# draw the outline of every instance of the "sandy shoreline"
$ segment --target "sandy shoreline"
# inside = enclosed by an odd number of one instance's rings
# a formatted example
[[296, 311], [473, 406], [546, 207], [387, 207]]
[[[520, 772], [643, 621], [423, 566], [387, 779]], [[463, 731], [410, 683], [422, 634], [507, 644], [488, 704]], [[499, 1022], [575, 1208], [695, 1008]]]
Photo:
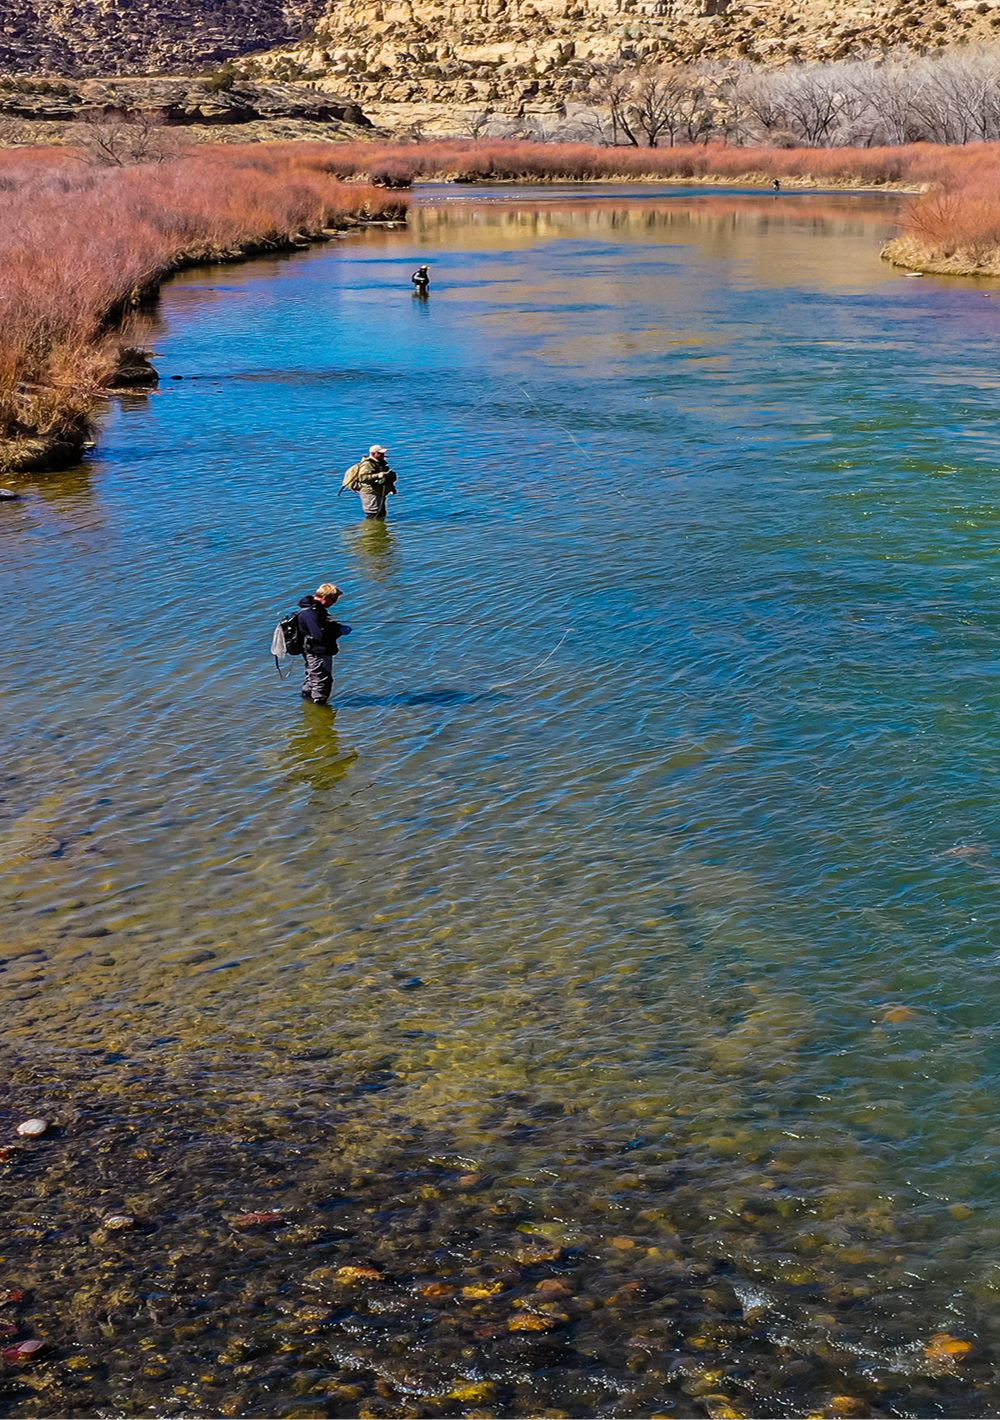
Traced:
[[[602, 186], [612, 185], [625, 186], [657, 185], [662, 186], [737, 187], [757, 187], [773, 193], [773, 179], [759, 172], [751, 172], [738, 177], [714, 176], [681, 177], [652, 174], [646, 176], [624, 175], [585, 178], [563, 177], [536, 177], [520, 179], [492, 178], [463, 179], [446, 177], [419, 179], [413, 184], [418, 187], [435, 186], [495, 187]], [[925, 188], [900, 183], [870, 184], [845, 180], [823, 182], [807, 177], [782, 178], [779, 195], [789, 190], [812, 191], [848, 191], [869, 193], [888, 192], [919, 195]]]

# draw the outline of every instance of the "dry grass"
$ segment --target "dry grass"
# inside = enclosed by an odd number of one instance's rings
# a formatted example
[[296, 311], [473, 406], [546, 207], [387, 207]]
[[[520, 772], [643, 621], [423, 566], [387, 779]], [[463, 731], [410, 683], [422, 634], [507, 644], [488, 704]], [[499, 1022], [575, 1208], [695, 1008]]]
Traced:
[[24, 148], [0, 152], [0, 181], [5, 219], [0, 229], [0, 441], [26, 444], [36, 437], [82, 438], [96, 402], [114, 379], [120, 335], [109, 324], [142, 292], [185, 261], [231, 258], [242, 251], [278, 247], [355, 218], [401, 217], [406, 200], [361, 181], [372, 177], [397, 186], [419, 177], [526, 182], [645, 178], [735, 181], [745, 178], [867, 186], [891, 184], [926, 189], [904, 219], [904, 239], [943, 258], [980, 266], [996, 260], [1000, 242], [1000, 143], [947, 147], [925, 144], [879, 149], [750, 149], [717, 145], [654, 150], [487, 140], [420, 144], [272, 144], [249, 147], [200, 147], [178, 161], [103, 169], [85, 165], [70, 149]]
[[110, 322], [174, 268], [189, 261], [233, 257], [240, 251], [282, 246], [353, 219], [401, 217], [406, 201], [366, 184], [345, 184], [329, 169], [327, 145], [286, 144], [244, 148], [201, 148], [177, 162], [105, 169], [88, 168], [71, 150], [35, 148], [0, 152], [0, 190], [3, 194], [4, 221], [0, 229], [0, 440], [28, 443], [39, 436], [81, 438], [97, 400], [114, 378], [120, 334]]

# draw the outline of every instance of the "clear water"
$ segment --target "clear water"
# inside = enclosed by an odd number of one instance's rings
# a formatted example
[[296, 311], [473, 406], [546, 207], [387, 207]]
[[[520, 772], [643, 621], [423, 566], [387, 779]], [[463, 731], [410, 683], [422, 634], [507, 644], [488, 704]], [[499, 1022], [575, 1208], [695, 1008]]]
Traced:
[[[327, 1051], [346, 1063], [391, 1060], [394, 1109], [474, 1135], [486, 1099], [500, 1090], [542, 1092], [613, 1134], [702, 1151], [724, 1190], [775, 1165], [820, 1179], [847, 1208], [894, 1209], [921, 1223], [900, 1286], [935, 1286], [931, 1328], [992, 1301], [1000, 1226], [997, 601], [1000, 303], [986, 284], [906, 277], [879, 263], [899, 198], [620, 190], [424, 190], [407, 229], [367, 231], [296, 256], [186, 273], [165, 289], [153, 335], [163, 386], [112, 408], [86, 466], [36, 481], [0, 513], [5, 626], [0, 986], [7, 1042], [41, 1053], [75, 1047], [217, 1053], [232, 1089], [259, 1087], [274, 1048]], [[304, 705], [267, 656], [272, 625], [302, 594], [328, 578], [345, 587], [340, 613], [354, 628], [336, 662], [335, 711]], [[388, 445], [401, 482], [387, 526], [362, 523], [354, 497], [336, 498], [341, 472], [375, 439]], [[520, 1162], [524, 1189], [561, 1164], [536, 1140]], [[430, 301], [411, 298], [408, 275], [419, 257], [433, 266]]]

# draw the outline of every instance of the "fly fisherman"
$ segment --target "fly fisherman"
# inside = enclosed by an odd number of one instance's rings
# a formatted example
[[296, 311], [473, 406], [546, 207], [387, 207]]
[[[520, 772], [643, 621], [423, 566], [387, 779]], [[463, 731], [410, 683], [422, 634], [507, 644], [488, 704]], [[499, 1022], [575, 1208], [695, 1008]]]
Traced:
[[387, 495], [396, 493], [396, 474], [389, 466], [386, 459], [387, 449], [383, 446], [373, 443], [368, 455], [345, 473], [341, 491], [345, 488], [358, 491], [366, 519], [384, 520], [387, 515], [386, 509]]
[[426, 297], [429, 291], [430, 280], [429, 273], [429, 269], [427, 265], [422, 265], [411, 275], [411, 281], [415, 289], [415, 294], [421, 297]]
[[299, 600], [298, 620], [303, 636], [304, 681], [301, 693], [303, 700], [310, 700], [319, 705], [327, 704], [333, 687], [332, 659], [338, 652], [337, 638], [348, 633], [350, 629], [330, 618], [327, 609], [338, 601], [342, 594], [341, 589], [332, 583], [324, 583], [318, 587], [315, 593]]

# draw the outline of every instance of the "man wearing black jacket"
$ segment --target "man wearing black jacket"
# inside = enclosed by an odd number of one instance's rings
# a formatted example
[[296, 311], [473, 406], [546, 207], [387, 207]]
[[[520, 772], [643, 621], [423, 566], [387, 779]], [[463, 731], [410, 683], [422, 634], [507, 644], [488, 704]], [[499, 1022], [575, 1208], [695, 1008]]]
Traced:
[[334, 584], [324, 583], [312, 594], [299, 600], [298, 622], [304, 637], [303, 657], [305, 668], [305, 675], [301, 694], [303, 699], [322, 705], [328, 702], [333, 686], [332, 659], [338, 652], [337, 640], [350, 629], [329, 617], [327, 608], [337, 602], [342, 594], [341, 589]]

